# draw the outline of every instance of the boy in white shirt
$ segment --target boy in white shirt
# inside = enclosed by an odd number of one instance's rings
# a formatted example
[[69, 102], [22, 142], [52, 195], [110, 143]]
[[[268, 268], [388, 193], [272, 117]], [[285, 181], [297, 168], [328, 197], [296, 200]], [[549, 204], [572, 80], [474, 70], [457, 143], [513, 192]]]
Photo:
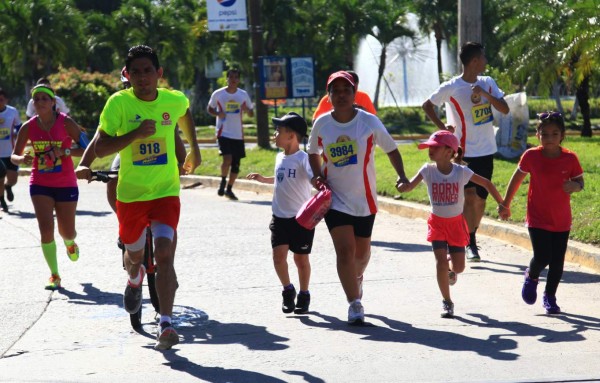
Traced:
[[[277, 154], [275, 166], [275, 177], [265, 177], [257, 173], [249, 173], [246, 178], [263, 183], [274, 184], [274, 192], [272, 205], [273, 217], [270, 225], [274, 267], [283, 287], [283, 297], [282, 312], [289, 313], [303, 314], [308, 312], [310, 301], [310, 294], [308, 289], [311, 271], [309, 259], [314, 236], [314, 229], [308, 230], [299, 225], [295, 218], [297, 213], [305, 202], [311, 198], [311, 180], [313, 173], [309, 164], [308, 154], [300, 149], [300, 143], [307, 133], [307, 125], [305, 120], [298, 114], [291, 112], [282, 117], [272, 119], [275, 126], [275, 145], [283, 150]], [[290, 279], [288, 271], [287, 256], [289, 249], [294, 253], [294, 260], [298, 270], [300, 290], [295, 303], [296, 290]]]

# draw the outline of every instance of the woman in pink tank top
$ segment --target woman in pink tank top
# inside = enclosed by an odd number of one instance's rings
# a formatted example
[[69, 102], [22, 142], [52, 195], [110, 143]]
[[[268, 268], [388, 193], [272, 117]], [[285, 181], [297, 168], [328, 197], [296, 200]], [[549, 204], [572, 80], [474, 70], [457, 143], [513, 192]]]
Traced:
[[[32, 89], [32, 98], [37, 114], [24, 124], [18, 134], [11, 158], [14, 164], [32, 166], [30, 181], [30, 193], [40, 231], [42, 252], [50, 269], [51, 275], [45, 289], [55, 290], [61, 287], [61, 279], [59, 274], [54, 235], [54, 212], [56, 212], [59, 235], [63, 238], [69, 260], [76, 261], [79, 257], [79, 249], [74, 240], [76, 236], [75, 218], [78, 196], [78, 189], [71, 156], [82, 156], [83, 148], [71, 148], [73, 142], [79, 140], [81, 130], [77, 123], [64, 114], [55, 112], [55, 93], [48, 85], [38, 85]], [[28, 143], [32, 146], [25, 151]]]

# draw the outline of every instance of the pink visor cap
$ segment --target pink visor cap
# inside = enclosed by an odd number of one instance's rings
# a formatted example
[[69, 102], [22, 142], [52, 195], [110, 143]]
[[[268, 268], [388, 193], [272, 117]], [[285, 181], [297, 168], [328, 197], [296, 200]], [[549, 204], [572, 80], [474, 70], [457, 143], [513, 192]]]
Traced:
[[456, 152], [458, 151], [459, 143], [458, 139], [452, 132], [445, 130], [438, 130], [430, 136], [428, 140], [418, 145], [418, 149], [423, 149], [427, 148], [431, 146], [447, 146], [451, 148]]
[[333, 81], [340, 78], [343, 79], [349, 83], [355, 89], [357, 88], [356, 87], [353, 76], [349, 73], [345, 71], [339, 71], [330, 75], [327, 81], [326, 89], [329, 90], [329, 88]]

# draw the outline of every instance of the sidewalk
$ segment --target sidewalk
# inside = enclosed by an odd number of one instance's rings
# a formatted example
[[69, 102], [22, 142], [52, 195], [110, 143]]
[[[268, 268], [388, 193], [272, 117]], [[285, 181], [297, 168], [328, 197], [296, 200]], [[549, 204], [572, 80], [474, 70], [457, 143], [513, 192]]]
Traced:
[[[531, 250], [531, 244], [527, 230], [524, 226], [520, 226], [484, 217], [478, 230], [478, 234], [485, 235]], [[570, 240], [566, 255], [566, 261], [578, 264], [600, 273], [600, 248], [576, 241]], [[394, 200], [393, 198], [378, 196], [379, 209], [407, 218], [421, 218], [426, 220], [429, 214], [429, 207], [411, 202]], [[241, 179], [237, 179], [235, 188], [260, 193], [272, 194], [273, 186]], [[181, 176], [182, 186], [191, 185], [200, 182], [207, 187], [218, 188], [220, 180], [216, 177], [194, 176]]]

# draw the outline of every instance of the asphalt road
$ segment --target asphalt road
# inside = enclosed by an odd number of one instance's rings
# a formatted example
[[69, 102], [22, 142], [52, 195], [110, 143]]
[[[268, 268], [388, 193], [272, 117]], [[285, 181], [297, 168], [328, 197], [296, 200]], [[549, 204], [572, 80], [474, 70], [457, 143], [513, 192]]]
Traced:
[[[312, 261], [311, 310], [307, 315], [284, 315], [280, 309], [280, 287], [272, 266], [268, 226], [270, 218], [270, 195], [237, 190], [240, 201], [233, 202], [217, 196], [214, 188], [202, 186], [182, 191], [182, 209], [176, 265], [180, 287], [176, 298], [175, 319], [182, 343], [165, 353], [153, 350], [156, 325], [146, 293], [143, 332], [132, 331], [121, 301], [126, 279], [116, 245], [117, 221], [105, 201], [103, 184], [81, 184], [77, 220], [81, 258], [74, 264], [64, 255], [64, 246], [58, 242], [59, 262], [64, 289], [54, 293], [42, 289], [49, 274], [40, 250], [37, 224], [27, 192], [27, 178], [21, 176], [10, 213], [0, 216], [2, 278], [0, 296], [3, 324], [0, 328], [0, 381], [5, 382], [261, 382], [526, 382], [589, 381], [600, 378], [600, 341], [599, 274], [576, 264], [568, 264], [557, 297], [564, 314], [548, 317], [539, 303], [528, 307], [520, 298], [523, 271], [530, 257], [529, 251], [496, 239], [480, 236], [483, 262], [469, 265], [452, 289], [456, 319], [440, 319], [441, 298], [435, 280], [434, 258], [425, 237], [426, 222], [421, 219], [409, 219], [383, 212], [377, 215], [373, 236], [372, 259], [365, 275], [363, 302], [369, 326], [357, 327], [346, 325], [347, 305], [336, 273], [333, 247], [324, 223], [317, 227]], [[291, 263], [292, 280], [298, 279]]]

